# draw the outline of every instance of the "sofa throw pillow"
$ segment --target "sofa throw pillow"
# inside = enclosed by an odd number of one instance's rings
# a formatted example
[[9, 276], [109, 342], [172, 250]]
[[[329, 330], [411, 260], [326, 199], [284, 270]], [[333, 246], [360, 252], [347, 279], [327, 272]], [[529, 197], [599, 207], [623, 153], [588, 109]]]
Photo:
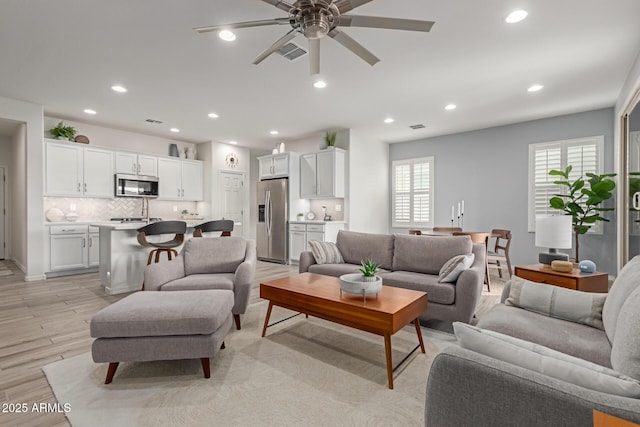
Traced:
[[317, 264], [333, 264], [344, 263], [343, 257], [340, 252], [335, 243], [331, 242], [327, 242], [311, 240], [308, 243], [310, 247]]
[[598, 293], [584, 292], [532, 282], [518, 277], [514, 275], [510, 280], [510, 289], [509, 296], [505, 301], [505, 305], [518, 307], [544, 315], [587, 325], [600, 329], [604, 329], [602, 318], [602, 309], [607, 296], [607, 293]]
[[453, 325], [456, 336], [461, 347], [465, 348], [520, 367], [588, 389], [615, 395], [633, 398], [640, 398], [640, 382], [621, 373], [597, 364], [530, 342], [496, 332], [479, 328], [456, 321]]
[[463, 255], [458, 255], [453, 257], [447, 261], [445, 263], [440, 270], [439, 275], [439, 283], [451, 283], [456, 282], [459, 276], [462, 272], [470, 267], [473, 263], [475, 256], [473, 253]]

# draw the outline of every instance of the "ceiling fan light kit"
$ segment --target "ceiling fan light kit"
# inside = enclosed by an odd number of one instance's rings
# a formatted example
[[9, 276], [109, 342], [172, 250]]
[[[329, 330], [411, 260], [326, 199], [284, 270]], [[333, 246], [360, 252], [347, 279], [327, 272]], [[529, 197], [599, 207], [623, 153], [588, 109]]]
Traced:
[[315, 75], [320, 73], [320, 40], [326, 36], [330, 37], [372, 66], [379, 62], [379, 58], [355, 40], [342, 31], [338, 27], [360, 27], [428, 32], [435, 22], [406, 19], [352, 15], [344, 14], [356, 8], [373, 0], [298, 0], [291, 4], [277, 0], [262, 0], [289, 14], [288, 18], [278, 18], [267, 20], [251, 21], [195, 28], [200, 33], [228, 31], [232, 29], [273, 25], [284, 25], [289, 24], [291, 28], [288, 32], [255, 58], [253, 64], [257, 65], [269, 56], [280, 49], [298, 35], [303, 35], [309, 42], [310, 74]]

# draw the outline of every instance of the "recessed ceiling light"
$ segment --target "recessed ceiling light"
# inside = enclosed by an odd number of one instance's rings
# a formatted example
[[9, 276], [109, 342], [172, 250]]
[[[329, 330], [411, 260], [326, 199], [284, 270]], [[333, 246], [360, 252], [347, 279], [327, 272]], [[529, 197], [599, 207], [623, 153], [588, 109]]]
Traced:
[[390, 117], [388, 117], [384, 119], [384, 123], [385, 123], [389, 124], [394, 122], [394, 119]]
[[120, 93], [126, 93], [127, 91], [128, 90], [124, 87], [120, 85], [114, 85], [110, 88], [114, 91]]
[[528, 15], [527, 11], [523, 10], [516, 10], [509, 14], [504, 20], [508, 23], [516, 23], [521, 21], [525, 19]]
[[541, 90], [544, 86], [540, 84], [535, 84], [531, 86], [527, 89], [528, 91], [529, 92], [536, 92]]
[[95, 110], [91, 109], [84, 109], [84, 113], [91, 115], [94, 115], [98, 113]]
[[222, 40], [227, 41], [234, 41], [236, 38], [236, 36], [232, 31], [228, 30], [221, 30], [218, 35]]
[[449, 104], [445, 106], [445, 110], [454, 110], [458, 107], [454, 104]]
[[272, 135], [277, 135], [279, 132], [276, 130], [271, 130], [270, 133]]
[[321, 89], [326, 87], [327, 85], [327, 83], [326, 82], [322, 80], [319, 80], [313, 83], [314, 88], [315, 87]]
[[237, 143], [237, 141], [233, 140], [228, 142], [231, 144], [234, 145], [238, 144]]
[[213, 118], [218, 118], [219, 116], [218, 114], [211, 112], [213, 113], [209, 113], [208, 116], [208, 117]]
[[170, 128], [170, 131], [176, 133], [180, 132], [180, 129], [176, 128]]

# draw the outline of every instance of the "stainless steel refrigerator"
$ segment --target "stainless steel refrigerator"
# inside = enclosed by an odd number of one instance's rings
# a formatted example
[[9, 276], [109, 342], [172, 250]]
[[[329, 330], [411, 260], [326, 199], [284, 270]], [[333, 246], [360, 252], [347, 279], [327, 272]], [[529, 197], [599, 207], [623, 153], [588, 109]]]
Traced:
[[280, 179], [267, 180], [258, 182], [257, 198], [258, 208], [257, 237], [257, 255], [258, 259], [286, 264], [288, 261], [288, 219], [289, 215], [288, 208], [288, 178], [282, 178]]

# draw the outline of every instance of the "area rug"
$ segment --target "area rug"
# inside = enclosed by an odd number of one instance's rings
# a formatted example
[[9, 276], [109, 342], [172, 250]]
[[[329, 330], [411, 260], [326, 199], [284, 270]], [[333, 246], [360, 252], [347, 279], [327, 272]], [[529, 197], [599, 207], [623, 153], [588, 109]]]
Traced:
[[[445, 347], [456, 343], [452, 335], [422, 328], [427, 354], [422, 354], [418, 349], [395, 375], [393, 391], [387, 385], [384, 345], [382, 337], [355, 330], [315, 318], [296, 317], [269, 328], [265, 338], [260, 337], [267, 302], [250, 305], [247, 315], [242, 316], [242, 331], [232, 330], [225, 340], [226, 346], [212, 362], [210, 379], [204, 379], [199, 360], [134, 363], [121, 363], [111, 385], [103, 385], [107, 364], [94, 364], [89, 353], [47, 365], [43, 369], [59, 403], [70, 407], [66, 415], [73, 426], [257, 426], [423, 426], [427, 374], [434, 356]], [[410, 325], [392, 337], [394, 363], [399, 362], [417, 343], [415, 328]], [[272, 321], [285, 318], [293, 313], [276, 307], [272, 314]]]

